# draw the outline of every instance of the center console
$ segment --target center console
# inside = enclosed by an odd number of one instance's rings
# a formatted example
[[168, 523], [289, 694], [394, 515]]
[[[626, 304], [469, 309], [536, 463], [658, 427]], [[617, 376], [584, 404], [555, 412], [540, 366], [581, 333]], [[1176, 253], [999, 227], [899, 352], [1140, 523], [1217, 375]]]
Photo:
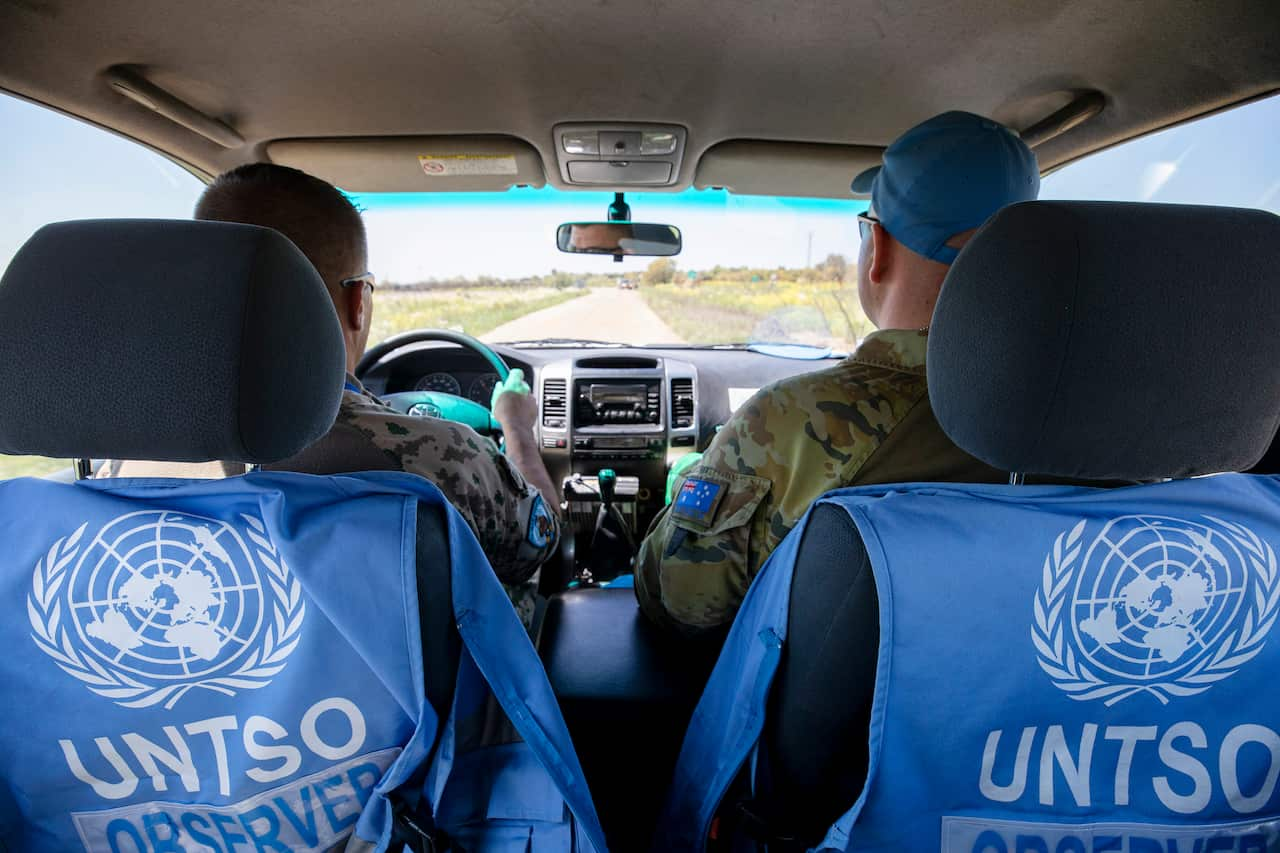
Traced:
[[549, 472], [558, 481], [565, 481], [570, 524], [579, 541], [593, 532], [600, 503], [597, 477], [602, 470], [611, 469], [617, 476], [616, 506], [631, 526], [637, 542], [664, 501], [667, 469], [682, 455], [695, 450], [697, 439], [696, 368], [690, 363], [669, 358], [599, 355], [550, 363], [539, 372], [538, 391], [541, 406], [540, 441]]
[[[549, 582], [549, 597], [536, 643], [596, 798], [611, 849], [643, 851], [656, 824], [684, 732], [718, 653], [718, 636], [709, 645], [665, 636], [640, 614], [633, 589], [569, 589]], [[600, 570], [601, 552], [618, 554], [618, 547], [591, 547], [601, 517], [621, 519], [632, 535], [630, 544], [641, 540], [655, 514], [664, 506], [668, 466], [697, 449], [699, 404], [696, 367], [682, 360], [619, 355], [563, 360], [540, 368], [537, 384], [541, 413], [539, 436], [544, 460], [555, 481], [563, 481], [568, 508], [567, 564], [575, 577], [606, 580], [612, 572]]]

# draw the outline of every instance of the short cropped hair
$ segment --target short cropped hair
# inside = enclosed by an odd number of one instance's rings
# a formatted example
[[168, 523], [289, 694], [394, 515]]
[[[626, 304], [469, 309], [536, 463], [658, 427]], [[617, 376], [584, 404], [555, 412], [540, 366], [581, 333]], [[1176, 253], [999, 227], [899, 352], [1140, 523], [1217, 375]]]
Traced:
[[315, 266], [332, 292], [342, 277], [364, 271], [351, 269], [353, 262], [367, 255], [366, 231], [359, 212], [345, 195], [329, 183], [299, 170], [271, 163], [251, 163], [234, 168], [216, 177], [200, 197], [195, 209], [195, 219], [244, 223], [272, 228], [286, 235]]

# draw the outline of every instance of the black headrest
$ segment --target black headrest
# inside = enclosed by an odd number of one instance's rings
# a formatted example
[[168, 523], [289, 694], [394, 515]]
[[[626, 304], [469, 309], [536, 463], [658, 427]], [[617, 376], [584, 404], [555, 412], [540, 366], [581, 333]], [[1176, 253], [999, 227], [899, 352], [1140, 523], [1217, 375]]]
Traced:
[[342, 390], [345, 358], [336, 312], [316, 269], [286, 237], [270, 229], [229, 223], [146, 220], [100, 220], [56, 223], [38, 230], [13, 258], [0, 283], [0, 453], [181, 461], [228, 460], [257, 463], [288, 457], [324, 434], [334, 421]]
[[1006, 471], [1087, 479], [1147, 480], [1250, 468], [1266, 450], [1280, 423], [1280, 217], [1263, 211], [1217, 207], [1120, 203], [1030, 202], [1007, 207], [988, 221], [959, 256], [944, 282], [930, 331], [927, 360], [930, 395], [939, 423], [956, 444], [989, 464]]

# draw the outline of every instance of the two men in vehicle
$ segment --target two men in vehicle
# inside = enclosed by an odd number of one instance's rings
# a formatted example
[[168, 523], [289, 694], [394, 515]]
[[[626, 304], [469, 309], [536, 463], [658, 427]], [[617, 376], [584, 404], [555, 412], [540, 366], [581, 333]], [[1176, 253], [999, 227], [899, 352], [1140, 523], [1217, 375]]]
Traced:
[[821, 494], [840, 487], [900, 482], [1001, 482], [1007, 477], [956, 448], [934, 419], [926, 387], [925, 356], [932, 311], [952, 260], [981, 224], [1003, 206], [1036, 198], [1040, 179], [1035, 156], [1013, 132], [993, 121], [970, 113], [948, 111], [908, 130], [886, 150], [883, 165], [860, 174], [853, 182], [854, 193], [871, 195], [870, 210], [859, 217], [861, 244], [858, 262], [859, 299], [878, 331], [868, 336], [848, 359], [830, 369], [785, 379], [759, 390], [719, 432], [701, 460], [677, 483], [672, 502], [654, 521], [637, 557], [636, 589], [641, 608], [655, 623], [691, 635], [728, 625], [765, 560]]
[[[999, 482], [1005, 476], [959, 450], [941, 431], [929, 406], [924, 361], [930, 317], [950, 264], [975, 230], [1001, 206], [1036, 198], [1040, 182], [1035, 157], [1014, 133], [988, 118], [950, 111], [912, 128], [885, 151], [884, 164], [856, 177], [853, 191], [871, 196], [871, 209], [860, 217], [859, 298], [877, 328], [848, 359], [831, 369], [786, 379], [760, 390], [719, 433], [701, 461], [678, 484], [673, 502], [653, 523], [637, 558], [636, 587], [641, 607], [655, 622], [691, 634], [729, 624], [763, 562], [819, 495], [842, 486], [921, 481]], [[507, 455], [463, 425], [400, 415], [367, 394], [351, 373], [364, 349], [370, 331], [372, 279], [366, 272], [365, 231], [358, 212], [333, 186], [294, 169], [254, 163], [219, 176], [200, 199], [196, 217], [273, 227], [291, 238], [318, 269], [330, 292], [349, 353], [347, 384], [337, 422], [325, 439], [275, 468], [325, 474], [362, 470], [409, 470], [435, 482], [468, 520], [526, 625], [533, 619], [533, 574], [556, 546], [559, 496], [540, 458], [533, 433], [537, 405], [529, 395], [501, 394], [495, 401], [494, 416], [504, 427]]]

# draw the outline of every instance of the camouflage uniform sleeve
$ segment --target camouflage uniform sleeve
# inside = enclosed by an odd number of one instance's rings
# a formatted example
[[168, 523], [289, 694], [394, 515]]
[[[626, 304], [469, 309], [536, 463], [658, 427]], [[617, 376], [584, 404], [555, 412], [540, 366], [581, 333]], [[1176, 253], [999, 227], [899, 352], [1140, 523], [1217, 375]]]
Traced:
[[499, 580], [508, 586], [524, 584], [554, 551], [560, 534], [556, 513], [492, 442], [465, 425], [443, 420], [401, 415], [376, 405], [345, 406], [339, 417], [339, 423], [374, 446], [406, 472], [417, 474], [435, 483], [473, 529]]
[[731, 622], [759, 565], [777, 543], [770, 534], [770, 496], [777, 484], [743, 463], [739, 450], [742, 440], [750, 440], [751, 424], [739, 413], [720, 431], [701, 461], [676, 482], [672, 502], [655, 519], [641, 545], [637, 560], [636, 593], [642, 610], [657, 624], [685, 633], [700, 633]]
[[[874, 365], [843, 364], [835, 368], [785, 379], [758, 392], [730, 420], [717, 435], [702, 460], [677, 486], [676, 499], [657, 517], [641, 547], [637, 562], [636, 589], [642, 609], [658, 623], [691, 634], [731, 622], [750, 584], [771, 553], [821, 494], [856, 482], [860, 468], [911, 406], [924, 394], [924, 376], [907, 375]], [[682, 510], [680, 495], [688, 498]]]
[[441, 452], [436, 459], [423, 455], [403, 460], [405, 470], [422, 475], [437, 484], [472, 527], [499, 580], [508, 585], [523, 584], [551, 556], [558, 541], [559, 527], [555, 512], [547, 505], [536, 488], [530, 485], [493, 442], [463, 425], [440, 421], [447, 428]]
[[754, 575], [756, 559], [752, 539], [772, 484], [766, 478], [721, 471], [704, 463], [692, 469], [677, 484], [677, 496], [688, 486], [699, 484], [719, 485], [718, 505], [703, 519], [694, 518], [670, 504], [655, 519], [641, 545], [637, 561], [636, 590], [641, 608], [656, 623], [687, 633], [695, 633], [730, 623]]

